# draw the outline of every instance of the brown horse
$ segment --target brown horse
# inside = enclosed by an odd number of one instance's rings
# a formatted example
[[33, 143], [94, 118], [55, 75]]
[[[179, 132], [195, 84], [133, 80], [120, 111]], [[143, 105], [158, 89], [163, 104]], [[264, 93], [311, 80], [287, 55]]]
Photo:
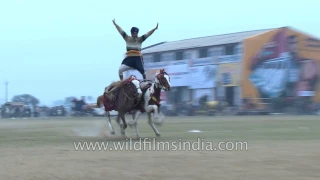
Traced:
[[[110, 114], [109, 112], [113, 110], [118, 111], [117, 122], [120, 126], [122, 136], [123, 135], [125, 135], [125, 131], [123, 131], [127, 128], [127, 124], [125, 118], [125, 114], [126, 114], [132, 110], [137, 106], [138, 106], [139, 93], [138, 93], [137, 89], [140, 89], [139, 84], [139, 80], [129, 78], [125, 80], [112, 83], [111, 85], [105, 88], [105, 90], [104, 94], [98, 97], [97, 100], [97, 106], [100, 107], [103, 105], [108, 116], [108, 122], [109, 126], [111, 129], [111, 134], [115, 133], [114, 129], [111, 123]], [[120, 124], [120, 117], [122, 121], [122, 124]]]
[[[144, 93], [143, 99], [144, 101], [144, 110], [147, 112], [148, 116], [148, 122], [151, 127], [154, 131], [156, 135], [156, 136], [160, 136], [160, 134], [158, 130], [154, 125], [154, 123], [151, 117], [152, 113], [154, 116], [154, 118], [158, 119], [157, 125], [158, 124], [162, 124], [163, 120], [163, 116], [160, 117], [159, 111], [160, 107], [160, 98], [161, 90], [170, 91], [171, 86], [170, 81], [170, 76], [163, 70], [165, 69], [161, 69], [159, 73], [155, 76], [153, 83], [145, 88], [142, 88]], [[136, 136], [139, 137], [139, 134], [137, 126], [137, 121], [142, 112], [141, 110], [136, 110], [136, 111], [133, 118], [133, 122], [128, 125], [133, 126], [134, 126], [136, 131]]]

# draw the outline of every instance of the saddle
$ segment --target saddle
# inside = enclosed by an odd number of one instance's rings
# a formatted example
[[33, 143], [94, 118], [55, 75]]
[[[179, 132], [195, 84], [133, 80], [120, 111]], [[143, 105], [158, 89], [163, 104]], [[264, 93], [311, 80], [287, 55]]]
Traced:
[[108, 111], [117, 110], [116, 103], [117, 98], [119, 93], [119, 88], [125, 84], [130, 82], [131, 80], [129, 79], [127, 79], [123, 81], [117, 81], [112, 83], [112, 84], [105, 88], [105, 90], [103, 96], [103, 102], [105, 109], [105, 111]]
[[105, 111], [109, 111], [116, 110], [116, 104], [115, 104], [117, 96], [118, 96], [118, 93], [116, 93], [120, 91], [115, 91], [115, 92], [111, 94], [104, 92], [103, 97], [103, 102], [105, 109]]
[[110, 94], [118, 89], [122, 82], [123, 81], [115, 81], [117, 82], [113, 82], [112, 84], [105, 88], [105, 93]]
[[112, 83], [110, 84], [112, 85], [107, 86], [103, 94], [103, 102], [105, 109], [105, 111], [109, 111], [116, 110], [116, 105], [115, 103], [119, 92], [118, 90], [120, 86], [123, 82], [121, 81], [117, 81]]

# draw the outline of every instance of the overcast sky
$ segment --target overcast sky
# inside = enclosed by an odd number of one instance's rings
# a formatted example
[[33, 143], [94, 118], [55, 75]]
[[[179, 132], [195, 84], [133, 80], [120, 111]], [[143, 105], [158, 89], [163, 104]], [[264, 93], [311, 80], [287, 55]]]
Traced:
[[118, 79], [118, 68], [125, 52], [125, 43], [112, 24], [112, 19], [116, 18], [116, 22], [129, 34], [131, 26], [138, 26], [141, 35], [153, 29], [159, 21], [159, 29], [148, 39], [144, 42], [143, 47], [160, 42], [243, 31], [287, 26], [291, 26], [308, 33], [320, 37], [319, 14], [320, 1], [314, 0], [295, 1], [283, 0], [254, 1], [248, 0], [211, 1], [207, 0], [187, 1], [178, 0], [174, 1], [165, 0], [159, 1], [135, 0], [110, 1], [104, 0], [1, 0], [0, 8], [0, 100], [4, 100], [4, 81], [9, 80], [9, 98], [17, 94], [29, 93], [39, 98], [42, 104], [51, 105], [52, 101], [72, 95], [78, 97], [82, 95], [97, 97], [111, 81]]

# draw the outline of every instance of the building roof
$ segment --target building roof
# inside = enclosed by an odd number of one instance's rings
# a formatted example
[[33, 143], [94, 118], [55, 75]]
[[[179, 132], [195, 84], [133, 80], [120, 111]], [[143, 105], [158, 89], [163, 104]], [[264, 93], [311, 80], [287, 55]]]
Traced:
[[273, 29], [268, 29], [258, 30], [248, 31], [233, 33], [217, 35], [202, 37], [195, 38], [182, 40], [168, 42], [164, 42], [152, 45], [142, 49], [142, 53], [146, 54], [150, 53], [161, 52], [179, 50], [185, 49], [189, 49], [201, 47], [205, 47], [219, 45], [225, 44], [236, 43], [241, 42], [242, 40], [247, 38], [253, 36], [264, 33], [268, 31], [274, 30], [276, 28], [271, 28]]
[[166, 43], [166, 41], [163, 42], [162, 42], [155, 44], [151, 45], [141, 49], [142, 50], [143, 50], [153, 47], [157, 46], [161, 44]]

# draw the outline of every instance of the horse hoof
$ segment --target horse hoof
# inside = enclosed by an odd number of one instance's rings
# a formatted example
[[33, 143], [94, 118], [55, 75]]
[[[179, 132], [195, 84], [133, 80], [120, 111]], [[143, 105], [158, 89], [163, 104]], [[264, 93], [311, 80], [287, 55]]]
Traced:
[[126, 123], [128, 124], [130, 128], [133, 128], [136, 124], [137, 123], [131, 122]]
[[115, 132], [113, 131], [109, 134], [115, 135]]
[[123, 124], [121, 125], [122, 129], [126, 129], [127, 127], [127, 125], [125, 124]]
[[156, 121], [154, 121], [154, 124], [158, 126], [161, 126], [162, 124], [162, 122]]
[[158, 137], [162, 136], [160, 134], [156, 134], [157, 138]]

